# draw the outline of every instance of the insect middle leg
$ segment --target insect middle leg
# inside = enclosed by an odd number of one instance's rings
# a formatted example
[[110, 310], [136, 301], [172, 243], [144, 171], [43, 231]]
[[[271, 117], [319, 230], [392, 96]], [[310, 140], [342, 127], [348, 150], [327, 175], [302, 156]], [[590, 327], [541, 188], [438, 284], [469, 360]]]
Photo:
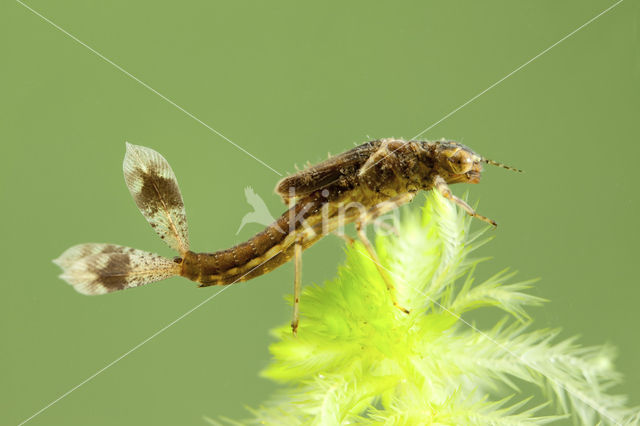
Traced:
[[[374, 226], [382, 228], [391, 233], [397, 236], [399, 235], [397, 228], [392, 225], [386, 223], [381, 221], [377, 218], [371, 221]], [[342, 239], [350, 246], [354, 244], [355, 240], [353, 238], [342, 231], [334, 231], [333, 234]]]
[[346, 234], [342, 231], [334, 231], [333, 234], [339, 237], [344, 240], [347, 244], [352, 245], [355, 241], [353, 238]]
[[381, 215], [411, 201], [414, 197], [416, 193], [406, 193], [376, 205], [363, 215], [356, 221], [356, 230], [361, 241], [374, 262], [378, 270], [386, 285], [391, 297], [393, 305], [404, 313], [409, 314], [409, 310], [401, 306], [397, 301], [395, 287], [391, 278], [388, 274], [386, 269], [382, 267], [374, 247], [369, 240], [364, 229], [365, 224], [375, 219]]

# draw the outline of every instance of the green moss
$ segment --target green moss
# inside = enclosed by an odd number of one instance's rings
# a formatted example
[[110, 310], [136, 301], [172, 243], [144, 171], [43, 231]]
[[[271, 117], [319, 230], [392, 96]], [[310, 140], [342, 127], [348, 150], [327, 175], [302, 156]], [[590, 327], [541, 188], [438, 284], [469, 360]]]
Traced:
[[[376, 247], [382, 264], [395, 280], [399, 302], [412, 311], [408, 316], [392, 306], [386, 286], [374, 264], [360, 243], [346, 248], [346, 261], [333, 281], [305, 288], [301, 300], [302, 319], [297, 337], [293, 337], [287, 324], [273, 331], [277, 341], [270, 346], [273, 360], [263, 373], [264, 377], [284, 384], [283, 389], [262, 407], [252, 410], [255, 418], [248, 423], [329, 425], [345, 423], [414, 424], [542, 424], [569, 417], [579, 424], [638, 422], [638, 412], [625, 407], [625, 397], [609, 395], [605, 392], [621, 378], [612, 368], [613, 349], [606, 347], [579, 347], [573, 340], [557, 340], [558, 330], [530, 330], [530, 320], [525, 308], [541, 304], [543, 300], [524, 292], [530, 287], [530, 281], [507, 284], [514, 274], [503, 271], [478, 284], [473, 281], [474, 266], [482, 260], [472, 258], [469, 253], [487, 241], [480, 238], [483, 232], [470, 234], [470, 218], [436, 193], [430, 193], [421, 214], [413, 210], [396, 224], [399, 236], [376, 237]], [[490, 329], [480, 330], [462, 318], [465, 312], [487, 306], [504, 310], [505, 318]], [[532, 406], [530, 396], [548, 403]], [[524, 383], [528, 394], [518, 390]]]

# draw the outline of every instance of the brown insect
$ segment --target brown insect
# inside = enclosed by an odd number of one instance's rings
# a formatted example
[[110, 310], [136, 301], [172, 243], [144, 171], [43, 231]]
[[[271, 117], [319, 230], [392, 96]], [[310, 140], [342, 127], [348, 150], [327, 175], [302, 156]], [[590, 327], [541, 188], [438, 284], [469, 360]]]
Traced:
[[112, 244], [94, 243], [82, 244], [69, 248], [55, 261], [63, 270], [61, 277], [82, 293], [92, 295], [103, 294], [138, 286], [179, 275], [199, 283], [200, 287], [231, 284], [251, 279], [266, 273], [295, 258], [293, 330], [296, 334], [299, 317], [298, 305], [301, 286], [301, 253], [325, 235], [335, 232], [345, 224], [354, 222], [360, 239], [375, 262], [388, 287], [392, 303], [406, 314], [410, 312], [397, 303], [393, 282], [379, 264], [376, 253], [364, 230], [364, 225], [385, 213], [412, 200], [418, 191], [434, 189], [463, 208], [468, 214], [496, 226], [494, 221], [478, 214], [466, 203], [451, 193], [448, 183], [479, 183], [483, 162], [516, 170], [478, 155], [468, 148], [454, 141], [406, 141], [399, 139], [383, 139], [365, 143], [350, 150], [281, 180], [275, 190], [290, 207], [280, 218], [249, 240], [234, 247], [212, 253], [197, 253], [190, 250], [185, 209], [176, 178], [167, 161], [157, 151], [128, 143], [123, 166], [125, 181], [139, 209], [159, 236], [180, 255], [172, 260], [156, 254]]

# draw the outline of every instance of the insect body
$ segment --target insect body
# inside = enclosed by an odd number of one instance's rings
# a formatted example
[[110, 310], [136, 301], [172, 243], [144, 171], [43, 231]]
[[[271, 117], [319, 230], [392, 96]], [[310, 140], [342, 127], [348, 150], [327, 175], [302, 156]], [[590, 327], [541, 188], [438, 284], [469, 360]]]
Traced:
[[180, 256], [171, 260], [155, 254], [112, 244], [81, 244], [68, 249], [55, 261], [63, 270], [61, 277], [83, 294], [102, 294], [137, 286], [179, 275], [199, 283], [201, 287], [232, 284], [259, 276], [295, 258], [294, 313], [292, 328], [295, 334], [298, 323], [298, 304], [301, 281], [301, 252], [322, 238], [348, 223], [355, 223], [360, 238], [376, 263], [390, 291], [392, 302], [400, 309], [409, 313], [396, 302], [393, 283], [380, 266], [373, 248], [366, 236], [363, 226], [380, 215], [412, 200], [418, 191], [434, 189], [466, 210], [469, 214], [496, 226], [495, 222], [476, 213], [471, 207], [451, 193], [448, 183], [479, 183], [482, 162], [507, 167], [479, 156], [463, 145], [450, 141], [406, 141], [398, 139], [385, 139], [365, 143], [355, 148], [281, 180], [275, 190], [290, 207], [280, 218], [249, 240], [234, 247], [212, 253], [197, 253], [190, 250], [186, 216], [183, 201], [174, 173], [166, 160], [157, 152], [149, 148], [128, 144], [123, 167], [126, 183], [139, 209], [156, 232]]

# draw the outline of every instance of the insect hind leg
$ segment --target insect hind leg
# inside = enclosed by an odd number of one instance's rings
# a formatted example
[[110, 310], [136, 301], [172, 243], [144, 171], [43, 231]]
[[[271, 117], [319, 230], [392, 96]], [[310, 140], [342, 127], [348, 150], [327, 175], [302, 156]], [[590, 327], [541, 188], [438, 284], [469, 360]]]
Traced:
[[294, 284], [293, 307], [293, 315], [291, 325], [293, 335], [296, 336], [299, 323], [299, 302], [301, 289], [302, 261], [302, 240], [300, 239], [294, 243]]

